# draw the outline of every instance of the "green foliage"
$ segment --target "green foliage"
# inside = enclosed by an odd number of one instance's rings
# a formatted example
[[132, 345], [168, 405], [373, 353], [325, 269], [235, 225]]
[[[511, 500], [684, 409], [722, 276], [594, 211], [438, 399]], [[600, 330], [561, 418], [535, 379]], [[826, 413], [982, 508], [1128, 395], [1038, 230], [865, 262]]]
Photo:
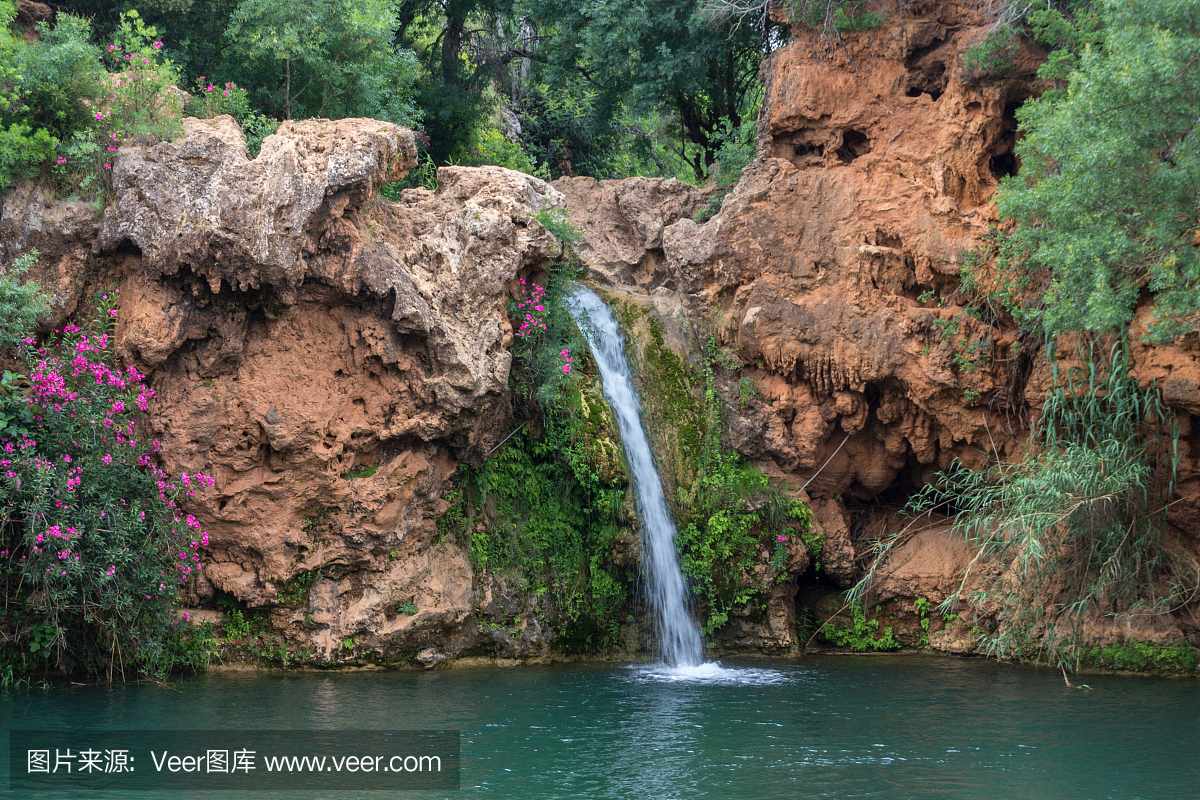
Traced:
[[580, 75], [562, 74], [553, 83], [547, 82], [539, 69], [531, 80], [527, 92], [520, 102], [521, 139], [531, 160], [546, 167], [553, 177], [564, 175], [589, 175], [599, 177], [618, 177], [654, 169], [652, 164], [638, 163], [638, 156], [644, 156], [648, 146], [653, 147], [627, 117], [601, 113], [598, 107], [599, 95], [597, 89]]
[[407, 174], [402, 180], [386, 184], [380, 188], [380, 195], [392, 201], [399, 201], [404, 189], [420, 187], [433, 191], [438, 189], [437, 168], [431, 155], [426, 153], [419, 157], [418, 166]]
[[[1078, 69], [1070, 74], [1068, 87], [1026, 103], [1017, 114], [1024, 135], [1016, 144], [1022, 172], [1004, 181], [997, 202], [1001, 216], [1018, 224], [1000, 255], [1002, 268], [1025, 271], [1033, 287], [1020, 301], [1051, 338], [1068, 331], [1123, 331], [1130, 323], [1136, 301], [1148, 290], [1156, 304], [1151, 336], [1162, 341], [1194, 327], [1200, 299], [1200, 254], [1192, 243], [1196, 228], [1195, 198], [1200, 191], [1200, 141], [1195, 124], [1200, 115], [1200, 3], [1195, 0], [1104, 2], [1098, 4], [1104, 46], [1091, 46], [1079, 55]], [[1056, 18], [1046, 17], [1044, 36], [1069, 38]]]
[[186, 111], [188, 115], [202, 119], [209, 119], [228, 114], [240, 122], [251, 110], [246, 90], [231, 82], [226, 82], [223, 86], [215, 84], [198, 81], [187, 103]]
[[1015, 57], [1020, 45], [1017, 29], [1010, 24], [998, 24], [989, 31], [982, 42], [968, 49], [963, 57], [964, 66], [972, 73], [981, 76], [1002, 76], [1012, 69]]
[[811, 512], [801, 503], [770, 487], [765, 475], [729, 447], [723, 436], [722, 401], [717, 392], [716, 369], [740, 369], [741, 363], [719, 348], [711, 337], [703, 361], [693, 366], [666, 345], [663, 326], [656, 316], [646, 315], [631, 303], [618, 303], [615, 308], [629, 337], [647, 428], [655, 448], [656, 461], [678, 528], [677, 540], [681, 566], [699, 602], [699, 616], [706, 634], [717, 632], [735, 608], [745, 605], [761, 591], [753, 587], [763, 583], [754, 568], [765, 564], [773, 570], [770, 580], [787, 580], [787, 540], [799, 535], [817, 559], [821, 549], [820, 534], [812, 531]]
[[868, 0], [786, 0], [785, 9], [792, 24], [801, 25], [821, 32], [827, 35], [835, 33], [848, 33], [875, 29], [883, 25], [888, 19], [886, 14], [876, 9], [869, 8], [870, 5], [879, 5]]
[[727, 192], [719, 192], [708, 199], [703, 207], [702, 207], [693, 214], [693, 220], [698, 223], [703, 223], [715, 216], [722, 208]]
[[134, 416], [154, 396], [135, 369], [115, 370], [110, 345], [115, 293], [96, 298], [97, 314], [85, 330], [70, 324], [39, 344], [29, 335], [22, 339], [21, 355], [29, 370], [28, 384], [0, 395], [4, 413], [23, 407], [34, 413], [18, 430], [8, 425], [0, 443], [0, 591], [18, 615], [6, 632], [9, 640], [27, 640], [32, 652], [47, 655], [59, 669], [123, 675], [129, 670], [160, 677], [168, 669], [193, 665], [198, 651], [176, 623], [173, 612], [179, 584], [199, 567], [199, 551], [208, 544], [199, 522], [181, 510], [186, 497], [212, 481], [204, 475], [170, 477], [156, 467], [151, 446], [133, 438]]
[[372, 476], [376, 474], [377, 470], [377, 465], [373, 464], [368, 464], [362, 466], [357, 469], [346, 472], [340, 476], [345, 480], [350, 480]]
[[245, 136], [248, 150], [251, 158], [257, 158], [265, 139], [276, 132], [280, 124], [279, 120], [251, 110], [239, 122]]
[[738, 23], [718, 24], [702, 13], [700, 0], [662, 0], [651, 4], [630, 0], [591, 4], [567, 3], [556, 0], [530, 0], [528, 7], [533, 17], [554, 25], [557, 34], [544, 44], [539, 57], [545, 60], [545, 81], [553, 86], [581, 75], [596, 89], [593, 114], [596, 118], [619, 119], [623, 110], [635, 117], [657, 113], [672, 120], [677, 143], [691, 142], [697, 148], [676, 147], [700, 182], [716, 159], [724, 121], [739, 129], [758, 90], [757, 67], [771, 46], [771, 22], [763, 15], [750, 15]]
[[1164, 645], [1131, 640], [1124, 643], [1101, 646], [1083, 646], [1079, 648], [1078, 661], [1080, 666], [1118, 671], [1136, 672], [1144, 674], [1181, 675], [1195, 675], [1200, 665], [1200, 654], [1197, 649], [1186, 642]]
[[34, 129], [44, 129], [54, 138], [65, 142], [85, 122], [92, 104], [105, 91], [107, 76], [100, 63], [100, 49], [89, 41], [91, 30], [87, 19], [67, 14], [58, 14], [54, 25], [38, 24], [39, 41], [27, 42], [15, 34], [7, 42], [9, 17], [0, 9], [0, 62], [8, 62], [0, 70], [0, 119], [11, 123], [19, 121]]
[[739, 412], [744, 412], [751, 401], [761, 396], [761, 391], [757, 383], [752, 379], [748, 377], [742, 377], [739, 381], [739, 391], [738, 404]]
[[30, 43], [8, 28], [16, 12], [11, 2], [0, 2], [0, 192], [6, 191], [17, 177], [33, 177], [53, 161], [59, 142], [69, 137], [85, 120], [89, 102], [100, 95], [104, 73], [99, 64], [99, 49], [87, 42], [89, 29], [85, 20], [62, 13], [55, 28], [39, 27], [40, 41]]
[[546, 207], [539, 210], [535, 215], [535, 220], [544, 228], [567, 250], [572, 250], [581, 239], [583, 235], [582, 231], [571, 223], [568, 219], [566, 210], [561, 208]]
[[15, 123], [7, 131], [0, 125], [0, 193], [7, 191], [12, 185], [15, 177], [34, 177], [41, 165], [49, 161], [56, 149], [58, 142], [44, 128], [33, 131], [27, 126]]
[[929, 643], [929, 633], [931, 621], [929, 615], [931, 603], [926, 597], [917, 597], [914, 602], [913, 611], [918, 615], [919, 623], [922, 632], [917, 645], [919, 647], [926, 647]]
[[399, 614], [407, 616], [412, 616], [418, 613], [418, 609], [416, 605], [410, 601], [406, 601], [401, 603], [396, 607]]
[[301, 606], [307, 603], [308, 597], [312, 587], [320, 578], [322, 570], [319, 568], [314, 570], [304, 571], [293, 577], [279, 593], [279, 604], [286, 606]]
[[[240, 83], [253, 88], [256, 100], [267, 114], [284, 118], [365, 116], [411, 125], [417, 116], [412, 100], [417, 74], [417, 62], [410, 51], [391, 44], [397, 25], [396, 4], [387, 0], [322, 0], [306, 3], [280, 3], [273, 0], [242, 0], [230, 16], [225, 34], [233, 59], [243, 59], [252, 70]], [[235, 75], [232, 63], [226, 74]]]
[[[551, 267], [544, 294], [538, 301], [545, 330], [538, 325], [516, 338], [511, 385], [520, 406], [533, 410], [518, 432], [478, 469], [461, 468], [458, 500], [439, 523], [439, 530], [465, 544], [476, 572], [490, 574], [527, 597], [533, 597], [549, 623], [560, 627], [564, 646], [593, 649], [614, 641], [633, 580], [633, 564], [627, 557], [618, 565], [613, 554], [631, 540], [625, 498], [626, 480], [611, 414], [592, 378], [580, 368], [567, 371], [563, 351], [582, 364], [587, 346], [562, 302], [577, 269], [569, 253]], [[567, 242], [577, 235], [559, 212], [548, 210], [538, 215], [540, 223]], [[513, 315], [521, 318], [514, 301]]]
[[758, 101], [755, 101], [740, 126], [736, 126], [728, 119], [721, 120], [716, 138], [719, 143], [715, 161], [710, 174], [719, 187], [726, 188], [736, 183], [742, 172], [753, 160], [756, 154], [756, 122]]
[[[956, 512], [954, 527], [978, 550], [975, 562], [992, 561], [1007, 568], [1003, 571], [980, 571], [981, 589], [970, 597], [975, 610], [993, 619], [993, 630], [984, 637], [983, 649], [1002, 659], [1030, 658], [1068, 667], [1077, 656], [1083, 624], [1088, 614], [1124, 615], [1165, 613], [1200, 588], [1198, 569], [1166, 532], [1166, 513], [1174, 482], [1178, 431], [1156, 388], [1143, 389], [1129, 370], [1127, 350], [1117, 343], [1102, 358], [1091, 349], [1079, 353], [1083, 365], [1061, 374], [1055, 364], [1054, 387], [1046, 398], [1034, 448], [1022, 462], [993, 465], [975, 473], [958, 465], [919, 492], [910, 503], [911, 513]], [[961, 597], [961, 587], [941, 606], [950, 611]]]
[[192, 624], [189, 620], [177, 619], [169, 624], [166, 638], [162, 649], [155, 653], [155, 661], [150, 670], [151, 674], [164, 675], [172, 671], [183, 670], [197, 672], [207, 669], [220, 650], [220, 641], [216, 635], [213, 624], [207, 621], [198, 625]]
[[835, 646], [848, 648], [856, 652], [897, 650], [901, 646], [890, 626], [886, 627], [880, 635], [876, 637], [880, 624], [878, 619], [868, 619], [860, 604], [852, 603], [849, 607], [852, 621], [847, 625], [839, 624], [835, 619], [828, 622], [820, 631], [821, 638]]
[[228, 611], [224, 614], [222, 627], [225, 638], [236, 641], [244, 640], [250, 635], [251, 629], [250, 623], [244, 616], [240, 610], [233, 609]]
[[[40, 318], [49, 313], [50, 309], [49, 301], [36, 282], [23, 279], [31, 267], [36, 264], [39, 257], [38, 251], [30, 250], [15, 259], [0, 279], [0, 348], [16, 347], [25, 338], [30, 336]], [[5, 387], [12, 387], [6, 373]]]
[[700, 437], [694, 446], [694, 479], [687, 483], [687, 475], [677, 473], [677, 497], [673, 507], [678, 523], [677, 543], [682, 567], [699, 602], [704, 631], [709, 636], [725, 623], [731, 610], [750, 600], [749, 576], [757, 564], [765, 563], [780, 572], [786, 565], [786, 542], [789, 536], [811, 534], [812, 512], [802, 503], [771, 488], [765, 475], [724, 442], [720, 401], [713, 369], [717, 350], [713, 344], [700, 372], [705, 385], [698, 423]]
[[278, 129], [280, 122], [251, 108], [248, 92], [231, 81], [222, 86], [200, 80], [197, 84], [187, 105], [187, 114], [202, 119], [209, 119], [226, 114], [232, 116], [242, 129], [250, 156], [255, 159], [260, 151], [263, 140]]

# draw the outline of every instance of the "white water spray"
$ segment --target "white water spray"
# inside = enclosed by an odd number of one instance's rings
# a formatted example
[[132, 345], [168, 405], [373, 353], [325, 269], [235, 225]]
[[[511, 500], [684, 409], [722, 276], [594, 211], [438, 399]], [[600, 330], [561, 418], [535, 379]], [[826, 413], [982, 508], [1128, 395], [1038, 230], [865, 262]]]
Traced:
[[604, 394], [616, 416], [638, 502], [646, 552], [646, 593], [653, 618], [656, 638], [664, 663], [671, 667], [695, 667], [701, 664], [703, 647], [698, 627], [688, 610], [686, 584], [678, 562], [675, 546], [676, 529], [665, 501], [662, 486], [640, 418], [640, 404], [624, 353], [623, 338], [615, 315], [594, 292], [578, 286], [566, 300], [567, 308], [582, 330], [600, 370]]

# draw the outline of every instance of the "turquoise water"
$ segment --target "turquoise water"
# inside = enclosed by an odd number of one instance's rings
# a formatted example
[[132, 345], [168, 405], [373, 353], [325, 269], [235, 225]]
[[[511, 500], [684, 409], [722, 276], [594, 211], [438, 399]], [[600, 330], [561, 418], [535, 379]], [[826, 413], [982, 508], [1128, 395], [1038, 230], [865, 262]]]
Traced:
[[[1065, 800], [1097, 798], [1175, 800], [1200, 797], [1200, 682], [1086, 675], [1093, 691], [1069, 690], [1054, 671], [1013, 668], [983, 661], [906, 657], [815, 657], [797, 661], [725, 662], [743, 671], [713, 674], [708, 680], [677, 680], [644, 667], [586, 665], [384, 673], [285, 675], [226, 674], [195, 678], [176, 685], [78, 686], [0, 693], [0, 723], [11, 728], [246, 728], [317, 729], [450, 728], [462, 730], [462, 789], [448, 794], [256, 792], [240, 794], [93, 794], [87, 799], [193, 797], [238, 798], [428, 798], [689, 798], [802, 800], [816, 798]], [[9, 798], [6, 748], [0, 796]], [[48, 800], [70, 795], [39, 794]]]

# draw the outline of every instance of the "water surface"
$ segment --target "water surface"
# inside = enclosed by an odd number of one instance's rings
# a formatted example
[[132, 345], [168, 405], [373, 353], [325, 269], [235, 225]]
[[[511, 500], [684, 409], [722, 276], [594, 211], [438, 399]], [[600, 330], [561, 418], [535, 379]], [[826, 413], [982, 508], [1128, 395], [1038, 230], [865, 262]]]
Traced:
[[[662, 668], [594, 665], [343, 674], [215, 674], [172, 685], [66, 686], [44, 691], [0, 692], [0, 720], [4, 727], [294, 729], [451, 728], [462, 730], [463, 788], [455, 793], [256, 793], [192, 795], [222, 798], [503, 798], [526, 800], [595, 798], [756, 800], [824, 798], [1054, 800], [1182, 800], [1200, 795], [1200, 682], [1086, 675], [1092, 692], [1068, 689], [1054, 671], [1015, 668], [983, 661], [903, 657], [813, 657], [798, 661], [757, 661], [723, 665], [747, 669], [740, 673], [704, 665], [691, 672]], [[165, 800], [180, 794], [136, 793], [133, 800]], [[5, 762], [0, 797], [9, 798]]]

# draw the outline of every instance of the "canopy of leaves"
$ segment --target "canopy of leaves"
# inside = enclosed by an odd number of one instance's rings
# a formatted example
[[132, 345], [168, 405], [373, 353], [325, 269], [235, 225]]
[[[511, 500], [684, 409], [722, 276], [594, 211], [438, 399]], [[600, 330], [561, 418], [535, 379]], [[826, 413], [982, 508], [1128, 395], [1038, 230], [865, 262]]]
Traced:
[[739, 126], [757, 92], [757, 68], [769, 46], [772, 24], [761, 17], [746, 17], [731, 28], [714, 25], [701, 13], [699, 0], [662, 0], [653, 4], [627, 0], [590, 4], [565, 3], [560, 0], [529, 0], [529, 10], [536, 19], [552, 21], [558, 33], [543, 48], [548, 78], [554, 84], [568, 75], [581, 75], [596, 88], [595, 105], [597, 117], [617, 117], [623, 107], [638, 115], [656, 112], [670, 115], [678, 127], [678, 137], [701, 148], [688, 158], [697, 178], [703, 178], [709, 165], [715, 161], [726, 125]]
[[256, 86], [263, 106], [284, 118], [366, 116], [410, 125], [417, 115], [409, 99], [418, 73], [412, 52], [391, 44], [396, 24], [395, 3], [390, 0], [316, 0], [309, 2], [280, 2], [276, 0], [243, 0], [231, 16], [226, 34], [235, 60], [244, 59], [252, 70], [249, 81], [243, 78], [241, 85]]
[[1196, 250], [1200, 184], [1200, 0], [1104, 0], [1099, 11], [1106, 30], [1104, 45], [1084, 51], [1066, 89], [1027, 103], [1018, 113], [1024, 135], [1016, 148], [1022, 164], [1019, 175], [1005, 180], [997, 201], [1001, 217], [1016, 220], [1012, 252], [1043, 279], [1042, 325], [1050, 336], [1073, 330], [1112, 331], [1127, 328], [1140, 295], [1148, 290], [1156, 300], [1158, 321], [1151, 333], [1163, 339], [1193, 328], [1200, 305], [1200, 253]]

